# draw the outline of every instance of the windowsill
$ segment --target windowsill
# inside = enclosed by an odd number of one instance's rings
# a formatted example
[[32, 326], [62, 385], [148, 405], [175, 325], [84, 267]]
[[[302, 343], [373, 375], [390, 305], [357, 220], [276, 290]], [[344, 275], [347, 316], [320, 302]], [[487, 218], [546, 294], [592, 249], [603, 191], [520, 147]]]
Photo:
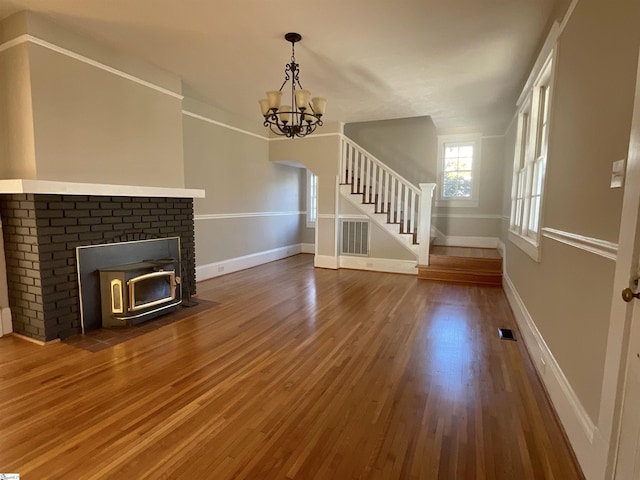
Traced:
[[540, 244], [535, 242], [528, 237], [523, 236], [516, 232], [509, 229], [508, 236], [509, 241], [518, 247], [536, 262], [541, 263], [541, 253]]
[[306, 228], [316, 228], [316, 222], [306, 222]]
[[440, 207], [459, 207], [463, 208], [466, 207], [471, 208], [478, 207], [479, 203], [477, 199], [444, 199], [440, 198], [435, 200], [435, 206]]

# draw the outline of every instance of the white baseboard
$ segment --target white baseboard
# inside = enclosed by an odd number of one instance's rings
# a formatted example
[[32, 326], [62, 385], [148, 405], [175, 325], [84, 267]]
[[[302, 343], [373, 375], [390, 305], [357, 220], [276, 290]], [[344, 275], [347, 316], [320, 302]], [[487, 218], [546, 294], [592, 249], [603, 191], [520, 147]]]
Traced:
[[500, 255], [503, 259], [505, 259], [506, 251], [506, 247], [504, 243], [499, 239], [498, 240], [497, 249]]
[[335, 269], [339, 269], [339, 257], [334, 256], [318, 255], [316, 254], [314, 257], [314, 266], [320, 268]]
[[404, 274], [417, 275], [417, 261], [413, 260], [400, 260], [376, 258], [367, 257], [349, 256], [340, 255], [339, 260], [339, 268], [345, 268], [392, 273], [400, 273]]
[[315, 254], [315, 244], [309, 243], [302, 243], [301, 246], [301, 253], [306, 253]]
[[536, 326], [523, 301], [507, 274], [503, 276], [503, 284], [506, 295], [513, 312], [523, 340], [533, 362], [546, 388], [552, 403], [565, 431], [586, 478], [596, 478], [593, 473], [601, 471], [600, 466], [596, 464], [599, 456], [595, 454], [594, 437], [599, 437], [599, 431], [585, 410]]
[[234, 272], [260, 265], [301, 253], [301, 244], [295, 244], [287, 246], [234, 258], [204, 265], [196, 266], [196, 281], [201, 281]]
[[442, 237], [437, 236], [435, 242], [436, 245], [455, 246], [480, 248], [497, 248], [499, 240], [498, 237], [463, 236], [444, 236]]
[[12, 319], [11, 312], [9, 307], [0, 308], [0, 337], [4, 336], [13, 332], [12, 327]]

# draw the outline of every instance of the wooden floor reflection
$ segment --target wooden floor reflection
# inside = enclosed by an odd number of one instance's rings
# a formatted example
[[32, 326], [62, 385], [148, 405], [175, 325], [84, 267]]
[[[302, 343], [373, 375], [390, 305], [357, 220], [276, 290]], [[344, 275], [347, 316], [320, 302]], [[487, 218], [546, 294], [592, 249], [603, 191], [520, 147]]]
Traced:
[[280, 479], [582, 479], [522, 343], [499, 340], [498, 327], [517, 329], [502, 289], [420, 281], [411, 276], [355, 271], [313, 269], [310, 255], [300, 255], [198, 284], [199, 298], [220, 303], [215, 307], [94, 354], [61, 343], [40, 347], [9, 336], [0, 340], [0, 465], [4, 471], [20, 472], [23, 479], [63, 478]]

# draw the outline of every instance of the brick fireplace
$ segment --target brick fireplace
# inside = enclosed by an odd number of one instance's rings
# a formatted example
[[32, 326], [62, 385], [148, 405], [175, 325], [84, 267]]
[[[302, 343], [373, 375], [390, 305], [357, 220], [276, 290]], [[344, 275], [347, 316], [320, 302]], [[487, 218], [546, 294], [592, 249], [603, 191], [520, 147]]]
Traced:
[[48, 341], [81, 333], [77, 270], [76, 265], [76, 247], [115, 242], [180, 236], [182, 263], [186, 270], [186, 278], [183, 278], [183, 292], [195, 293], [195, 259], [193, 198], [146, 196], [20, 193], [0, 194], [0, 215], [2, 222], [10, 308], [14, 332], [41, 341]]

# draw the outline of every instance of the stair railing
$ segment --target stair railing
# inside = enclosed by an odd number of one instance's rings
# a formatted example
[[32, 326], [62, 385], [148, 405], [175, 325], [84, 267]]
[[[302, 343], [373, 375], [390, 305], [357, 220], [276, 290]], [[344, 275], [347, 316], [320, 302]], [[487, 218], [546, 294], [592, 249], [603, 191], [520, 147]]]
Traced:
[[352, 193], [363, 194], [363, 203], [374, 204], [376, 213], [386, 213], [388, 223], [399, 224], [400, 233], [411, 234], [413, 238], [413, 243], [421, 245], [419, 249], [419, 264], [428, 265], [428, 254], [430, 241], [431, 219], [431, 206], [434, 184], [421, 184], [417, 187], [347, 137], [342, 137], [340, 165], [341, 178], [340, 183], [351, 185]]

